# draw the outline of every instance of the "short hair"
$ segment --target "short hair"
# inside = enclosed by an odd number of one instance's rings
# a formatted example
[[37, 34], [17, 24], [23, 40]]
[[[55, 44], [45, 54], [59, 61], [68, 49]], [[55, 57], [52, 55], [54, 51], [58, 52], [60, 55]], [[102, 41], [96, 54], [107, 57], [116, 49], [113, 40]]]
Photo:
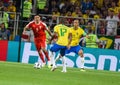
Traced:
[[64, 24], [65, 24], [66, 19], [61, 17], [59, 19], [59, 23]]
[[35, 16], [39, 16], [41, 19], [42, 16], [38, 14], [34, 15]]
[[78, 18], [75, 18], [73, 21], [73, 23], [76, 19], [79, 23], [80, 22]]

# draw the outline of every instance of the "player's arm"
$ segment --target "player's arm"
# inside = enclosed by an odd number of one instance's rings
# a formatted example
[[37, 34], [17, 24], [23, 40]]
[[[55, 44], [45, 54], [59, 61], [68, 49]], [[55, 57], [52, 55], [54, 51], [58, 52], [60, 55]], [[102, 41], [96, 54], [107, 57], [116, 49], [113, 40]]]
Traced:
[[28, 24], [24, 27], [23, 31], [23, 35], [26, 31], [27, 30], [29, 29], [29, 24]]
[[50, 44], [53, 40], [57, 40], [58, 36], [58, 33], [56, 32], [55, 31], [51, 37], [50, 42]]
[[52, 36], [53, 35], [51, 31], [50, 30], [50, 26], [48, 27], [44, 22], [43, 24], [45, 27], [46, 32], [47, 31], [50, 36]]
[[54, 29], [54, 31], [51, 37], [50, 42], [53, 40], [58, 38], [58, 33], [57, 26], [55, 26]]
[[82, 43], [82, 46], [85, 47], [85, 42], [86, 44], [85, 38], [84, 36]]
[[100, 41], [96, 35], [96, 42], [99, 46], [100, 42]]
[[51, 33], [50, 28], [46, 28], [48, 29], [46, 31], [50, 34], [48, 35], [53, 36], [52, 31]]
[[89, 35], [85, 32], [83, 32], [83, 37], [90, 38]]

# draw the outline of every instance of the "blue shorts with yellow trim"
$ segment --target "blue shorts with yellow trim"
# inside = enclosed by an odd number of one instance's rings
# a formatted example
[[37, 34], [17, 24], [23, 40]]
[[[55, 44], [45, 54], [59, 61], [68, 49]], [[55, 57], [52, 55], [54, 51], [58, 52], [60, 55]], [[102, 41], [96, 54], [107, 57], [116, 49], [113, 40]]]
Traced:
[[64, 56], [65, 54], [66, 48], [67, 50], [66, 46], [59, 45], [55, 43], [56, 44], [52, 44], [54, 45], [50, 48], [50, 51], [55, 52], [61, 51], [60, 52], [61, 56]]
[[71, 46], [69, 50], [68, 48], [66, 51], [66, 55], [67, 54], [71, 52], [75, 52], [74, 53], [78, 54], [79, 51], [84, 49], [79, 45], [75, 46]]

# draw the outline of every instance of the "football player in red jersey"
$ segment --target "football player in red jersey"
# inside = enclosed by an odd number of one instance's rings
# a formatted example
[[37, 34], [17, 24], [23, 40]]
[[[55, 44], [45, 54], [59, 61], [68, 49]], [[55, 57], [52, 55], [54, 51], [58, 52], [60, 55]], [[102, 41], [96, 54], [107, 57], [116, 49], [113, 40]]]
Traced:
[[[25, 30], [29, 29], [33, 30], [34, 36], [34, 42], [35, 44], [40, 57], [43, 63], [43, 67], [44, 66], [46, 62], [45, 63], [44, 57], [43, 53], [45, 54], [46, 57], [48, 61], [48, 67], [50, 65], [49, 62], [50, 62], [50, 58], [46, 49], [46, 35], [45, 31], [47, 31], [50, 35], [51, 37], [52, 35], [51, 31], [50, 31], [45, 23], [41, 21], [41, 16], [37, 15], [35, 15], [34, 18], [34, 20], [30, 22], [24, 27], [23, 33], [24, 35]], [[43, 52], [42, 54], [42, 50]]]

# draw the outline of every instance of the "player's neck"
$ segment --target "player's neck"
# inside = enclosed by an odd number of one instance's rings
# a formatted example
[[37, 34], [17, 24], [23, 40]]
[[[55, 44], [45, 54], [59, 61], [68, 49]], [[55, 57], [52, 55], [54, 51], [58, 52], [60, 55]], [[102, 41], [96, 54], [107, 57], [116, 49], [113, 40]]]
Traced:
[[74, 25], [74, 29], [77, 30], [79, 28], [75, 26]]
[[39, 24], [41, 22], [39, 21], [35, 21], [35, 24]]

